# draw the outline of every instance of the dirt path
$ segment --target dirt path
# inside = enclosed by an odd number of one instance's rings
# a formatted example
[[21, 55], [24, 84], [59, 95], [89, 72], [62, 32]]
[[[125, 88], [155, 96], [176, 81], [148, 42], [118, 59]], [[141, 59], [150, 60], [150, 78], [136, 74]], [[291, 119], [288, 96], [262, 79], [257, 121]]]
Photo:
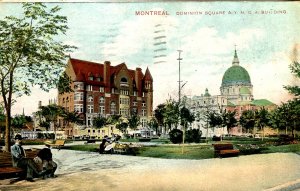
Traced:
[[22, 181], [9, 185], [7, 180], [0, 182], [0, 190], [30, 190], [34, 191], [47, 190], [51, 191], [72, 190], [129, 190], [209, 190], [226, 190], [230, 191], [239, 190], [263, 190], [272, 188], [292, 182], [295, 188], [299, 187], [300, 183], [295, 187], [300, 179], [300, 155], [288, 153], [287, 154], [281, 153], [244, 156], [222, 159], [190, 160], [160, 159], [129, 156], [117, 155], [100, 155], [96, 153], [83, 152], [64, 150], [59, 151], [53, 150], [55, 158], [59, 165], [57, 172], [58, 177], [54, 179], [47, 179], [45, 180], [37, 179], [34, 183]]

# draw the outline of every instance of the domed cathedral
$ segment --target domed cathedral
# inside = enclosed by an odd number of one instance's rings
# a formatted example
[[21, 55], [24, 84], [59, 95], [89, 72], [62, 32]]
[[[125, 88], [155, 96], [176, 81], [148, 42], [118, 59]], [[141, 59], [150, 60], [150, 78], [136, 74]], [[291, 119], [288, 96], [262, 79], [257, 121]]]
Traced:
[[226, 71], [223, 76], [222, 81], [221, 88], [220, 86], [221, 95], [226, 97], [229, 105], [239, 105], [243, 102], [251, 102], [253, 99], [253, 85], [251, 84], [251, 80], [249, 74], [246, 69], [241, 66], [238, 57], [236, 49], [235, 50], [234, 57], [232, 62], [232, 66], [226, 70]]

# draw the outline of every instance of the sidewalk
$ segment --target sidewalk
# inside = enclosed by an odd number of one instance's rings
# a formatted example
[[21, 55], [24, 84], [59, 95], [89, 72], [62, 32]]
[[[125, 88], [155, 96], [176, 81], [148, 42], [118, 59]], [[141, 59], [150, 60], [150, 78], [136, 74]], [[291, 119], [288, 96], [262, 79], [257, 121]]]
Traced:
[[244, 191], [266, 190], [270, 191], [285, 190], [295, 190], [300, 189], [300, 155], [289, 153], [281, 153], [254, 155], [222, 159], [190, 160], [160, 159], [119, 155], [100, 155], [97, 153], [93, 153], [65, 150], [59, 150], [53, 149], [54, 159], [59, 165], [57, 172], [58, 177], [54, 179], [48, 179], [44, 180], [38, 179], [33, 183], [22, 181], [9, 185], [4, 182], [1, 183], [0, 190], [47, 190], [51, 191], [58, 190], [141, 190], [205, 190], [209, 191], [213, 190]]

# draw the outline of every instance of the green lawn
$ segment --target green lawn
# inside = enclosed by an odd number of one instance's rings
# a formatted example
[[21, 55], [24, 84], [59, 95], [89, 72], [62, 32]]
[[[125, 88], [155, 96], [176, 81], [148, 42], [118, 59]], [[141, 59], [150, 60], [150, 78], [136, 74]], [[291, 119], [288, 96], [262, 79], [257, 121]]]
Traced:
[[[138, 149], [135, 154], [137, 156], [149, 157], [173, 159], [206, 159], [214, 157], [214, 151], [212, 145], [215, 142], [210, 142], [207, 144], [197, 144], [185, 145], [183, 155], [182, 152], [182, 145], [177, 145], [161, 144], [153, 146], [144, 146]], [[240, 141], [231, 141], [236, 148], [240, 149], [240, 155], [256, 154], [263, 153], [268, 153], [291, 152], [300, 154], [300, 144], [295, 144], [275, 146], [270, 143], [270, 140], [266, 140], [262, 141], [260, 140], [244, 141], [238, 140]], [[75, 145], [62, 148], [67, 149], [83, 151], [96, 152], [99, 147], [99, 144], [88, 144], [84, 145]], [[223, 142], [229, 142], [228, 140]]]
[[214, 157], [214, 153], [213, 149], [211, 145], [185, 145], [183, 151], [185, 152], [182, 152], [182, 146], [180, 145], [169, 145], [171, 146], [165, 145], [162, 145], [158, 146], [154, 146], [142, 147], [137, 154], [137, 156], [149, 157], [162, 158], [166, 158], [171, 159], [169, 158], [178, 159], [203, 159], [212, 158]]

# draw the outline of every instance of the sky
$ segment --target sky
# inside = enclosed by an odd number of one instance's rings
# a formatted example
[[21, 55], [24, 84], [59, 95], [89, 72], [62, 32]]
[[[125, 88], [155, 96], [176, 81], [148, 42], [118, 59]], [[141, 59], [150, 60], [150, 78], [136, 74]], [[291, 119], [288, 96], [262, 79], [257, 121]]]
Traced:
[[[186, 83], [182, 89], [182, 94], [190, 97], [203, 94], [207, 87], [211, 95], [220, 95], [220, 90], [223, 74], [232, 64], [235, 47], [236, 47], [241, 66], [245, 68], [250, 75], [255, 99], [267, 99], [277, 104], [292, 98], [283, 87], [285, 85], [300, 85], [299, 79], [295, 78], [291, 73], [289, 67], [292, 61], [299, 60], [300, 40], [300, 19], [299, 15], [300, 7], [299, 2], [194, 2], [169, 2], [135, 3], [49, 3], [45, 4], [50, 7], [57, 5], [62, 8], [60, 14], [67, 16], [69, 29], [66, 34], [57, 38], [67, 44], [74, 45], [79, 48], [69, 55], [74, 58], [102, 63], [110, 60], [113, 66], [125, 62], [128, 68], [133, 69], [140, 66], [144, 73], [148, 66], [154, 81], [154, 110], [157, 105], [166, 101], [170, 96], [178, 100], [178, 79], [179, 75], [178, 58], [178, 50], [182, 50], [181, 55], [181, 77], [182, 83]], [[31, 96], [18, 97], [13, 109], [13, 114], [21, 114], [24, 108], [26, 116], [36, 111], [40, 100], [46, 105], [49, 99], [57, 98], [57, 91], [43, 92], [34, 86]], [[9, 15], [21, 16], [22, 11], [20, 3], [0, 3], [0, 19]], [[141, 15], [146, 11], [160, 11], [160, 15]]]

